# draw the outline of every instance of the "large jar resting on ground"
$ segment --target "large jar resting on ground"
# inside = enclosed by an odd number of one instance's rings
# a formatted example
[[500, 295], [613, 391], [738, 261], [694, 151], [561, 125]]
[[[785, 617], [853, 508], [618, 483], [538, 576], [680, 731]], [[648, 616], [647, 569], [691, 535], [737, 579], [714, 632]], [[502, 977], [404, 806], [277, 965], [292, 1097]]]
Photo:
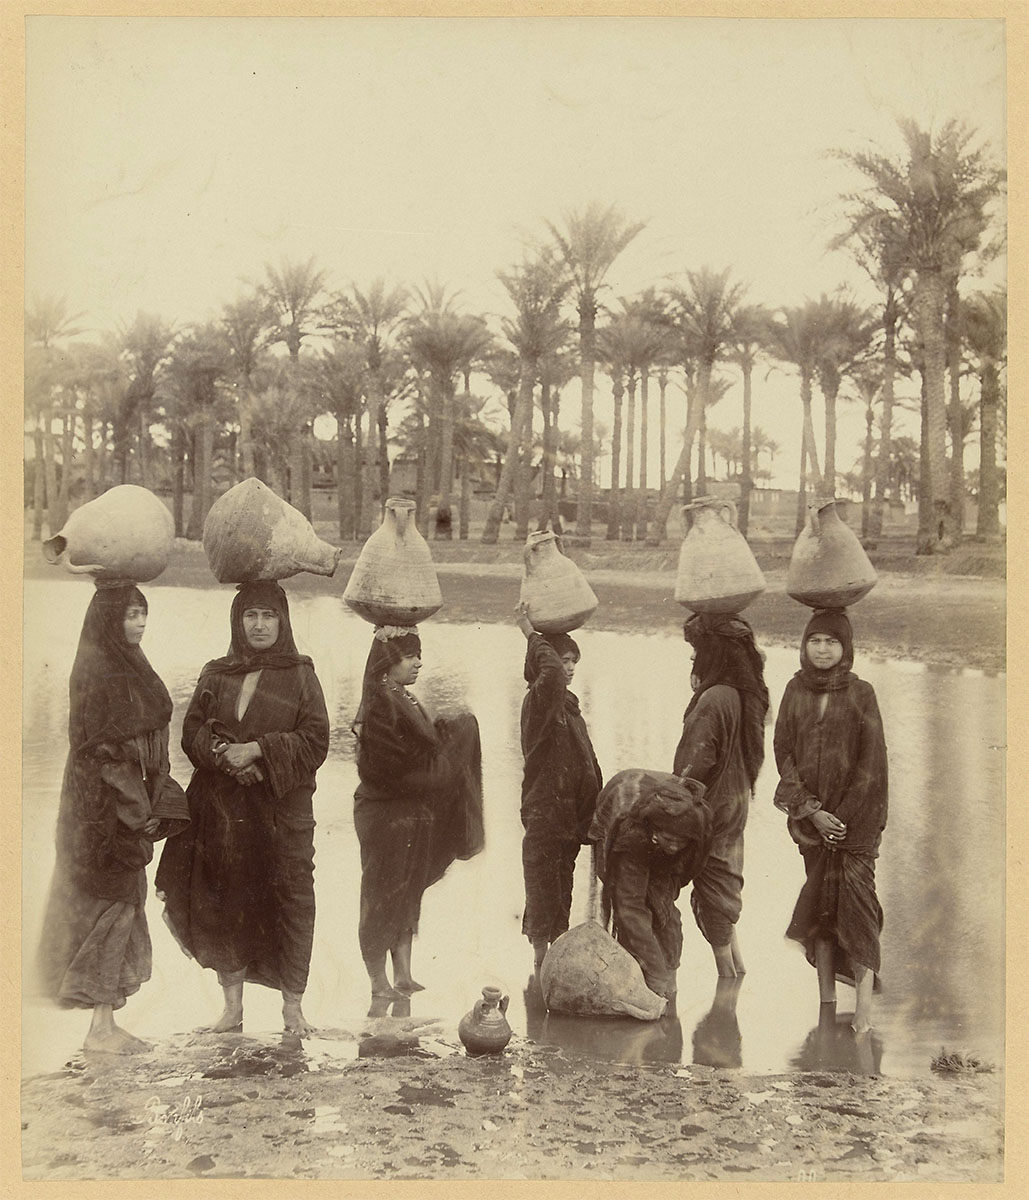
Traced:
[[363, 618], [377, 625], [413, 626], [439, 611], [443, 603], [437, 575], [427, 543], [414, 525], [415, 502], [400, 498], [391, 498], [386, 501], [382, 524], [368, 539], [362, 549], [343, 594], [344, 602]]
[[78, 508], [71, 514], [61, 531], [43, 543], [42, 549], [48, 563], [64, 565], [71, 573], [91, 575], [99, 579], [124, 579], [139, 583], [150, 581], [162, 573], [167, 565], [174, 543], [174, 521], [167, 507], [152, 491], [136, 485], [118, 485]]
[[674, 595], [676, 601], [692, 611], [700, 613], [739, 613], [766, 589], [764, 576], [748, 544], [737, 528], [736, 508], [734, 502], [713, 497], [700, 497], [684, 507], [684, 514], [692, 514], [692, 523], [681, 545]]
[[666, 1000], [647, 988], [639, 963], [596, 921], [587, 921], [570, 929], [555, 940], [548, 950], [540, 971], [540, 986], [547, 1008], [552, 1011], [590, 1016], [628, 1016], [641, 1020], [657, 1020], [665, 1010]]
[[598, 600], [578, 566], [563, 554], [557, 535], [547, 529], [528, 534], [524, 552], [524, 570], [519, 598], [527, 607], [527, 615], [534, 628], [542, 633], [566, 633], [581, 627], [598, 606]]
[[809, 502], [807, 523], [795, 542], [787, 574], [786, 591], [794, 600], [813, 608], [845, 608], [865, 596], [877, 584], [877, 574], [854, 531], [840, 519], [834, 498], [820, 497]]
[[203, 526], [202, 543], [212, 572], [221, 583], [239, 583], [261, 579], [281, 580], [304, 571], [331, 577], [342, 551], [317, 537], [308, 519], [256, 478], [248, 478], [231, 488], [212, 505]]

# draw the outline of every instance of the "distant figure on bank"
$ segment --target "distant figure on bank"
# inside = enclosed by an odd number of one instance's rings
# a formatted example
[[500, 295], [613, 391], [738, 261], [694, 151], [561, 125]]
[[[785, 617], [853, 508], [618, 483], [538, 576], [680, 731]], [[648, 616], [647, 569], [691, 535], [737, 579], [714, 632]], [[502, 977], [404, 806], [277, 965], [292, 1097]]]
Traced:
[[712, 817], [712, 838], [708, 858], [693, 880], [691, 905], [698, 928], [712, 948], [719, 976], [732, 977], [745, 973], [735, 929], [742, 907], [744, 832], [754, 785], [764, 758], [764, 727], [769, 701], [763, 675], [763, 660], [750, 626], [742, 617], [726, 614], [695, 614], [684, 623], [684, 638], [695, 648], [691, 678], [694, 694], [684, 714], [683, 732], [674, 756], [673, 773], [695, 779], [706, 786], [705, 798]]
[[569, 690], [580, 655], [576, 642], [565, 633], [541, 634], [532, 627], [524, 604], [518, 604], [514, 620], [528, 641], [524, 672], [528, 687], [521, 709], [521, 743], [524, 760], [521, 806], [521, 817], [524, 829], [522, 855], [526, 902], [521, 930], [533, 944], [535, 968], [539, 969], [550, 944], [568, 929], [575, 861], [581, 845], [587, 844], [602, 776], [576, 695]]
[[204, 665], [184, 719], [181, 745], [196, 769], [187, 790], [192, 820], [189, 835], [167, 844], [156, 877], [157, 895], [164, 900], [166, 921], [184, 950], [204, 967], [216, 969], [224, 997], [224, 1011], [210, 1028], [216, 1032], [242, 1029], [244, 982], [258, 983], [282, 992], [284, 1028], [304, 1036], [313, 1032], [301, 1009], [307, 983], [315, 923], [313, 798], [316, 771], [327, 756], [329, 724], [323, 695], [311, 659], [297, 652], [285, 592], [275, 581], [253, 581], [239, 585], [230, 610], [231, 639], [228, 654]]
[[610, 922], [613, 936], [638, 961], [649, 989], [672, 1002], [676, 994], [676, 972], [680, 963], [683, 940], [681, 918], [676, 903], [680, 891], [706, 862], [710, 844], [711, 817], [704, 799], [704, 787], [695, 781], [660, 772], [631, 769], [619, 772], [601, 789], [589, 835], [595, 846], [596, 871], [603, 883], [603, 907], [605, 923]]
[[[420, 637], [413, 628], [386, 626], [375, 630], [365, 670], [361, 703], [354, 725], [360, 783], [355, 793], [354, 822], [360, 845], [362, 870], [358, 940], [375, 1001], [398, 1000], [424, 988], [412, 975], [412, 946], [424, 891], [442, 877], [455, 859], [470, 859], [484, 847], [480, 746], [477, 720], [469, 712], [452, 719], [434, 719], [408, 688], [416, 682], [422, 666]], [[393, 983], [386, 974], [387, 953], [392, 961]]]
[[151, 975], [151, 945], [144, 909], [146, 893], [145, 867], [153, 856], [153, 841], [180, 831], [189, 820], [185, 796], [169, 774], [168, 739], [172, 705], [168, 692], [140, 648], [149, 609], [142, 593], [130, 582], [99, 583], [87, 611], [70, 679], [69, 744], [57, 825], [57, 857], [39, 949], [40, 976], [46, 993], [64, 1007], [93, 1008], [92, 1022], [84, 1043], [85, 1050], [125, 1054], [150, 1048], [115, 1024], [113, 1014]]
[[881, 719], [873, 687], [853, 674], [853, 635], [849, 619], [843, 610], [816, 610], [803, 633], [800, 669], [786, 686], [775, 729], [774, 748], [780, 779], [773, 803], [788, 815], [788, 828], [803, 857], [806, 877], [786, 935], [802, 943], [808, 960], [817, 970], [821, 1003], [835, 1004], [837, 979], [856, 987], [856, 1006], [852, 1027], [859, 1034], [871, 1029], [872, 994], [878, 985], [882, 912], [875, 889], [875, 862], [887, 817], [888, 785], [887, 751]]

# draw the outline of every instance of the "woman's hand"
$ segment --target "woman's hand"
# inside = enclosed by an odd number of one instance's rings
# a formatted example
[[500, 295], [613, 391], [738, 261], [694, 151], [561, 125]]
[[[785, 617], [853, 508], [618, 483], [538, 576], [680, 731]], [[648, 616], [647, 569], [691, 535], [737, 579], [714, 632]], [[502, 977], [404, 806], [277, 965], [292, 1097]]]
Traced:
[[845, 824], [832, 814], [822, 810], [817, 810], [808, 817], [817, 831], [827, 845], [833, 848], [845, 838], [847, 830]]
[[251, 765], [232, 772], [234, 778], [240, 783], [245, 786], [249, 786], [263, 781], [264, 777], [263, 773], [257, 765]]
[[256, 742], [226, 744], [221, 750], [216, 751], [220, 768], [234, 774], [243, 768], [249, 767], [261, 757], [260, 745]]
[[536, 631], [528, 617], [528, 607], [526, 603], [520, 601], [516, 606], [514, 613], [514, 617], [515, 623], [528, 640]]

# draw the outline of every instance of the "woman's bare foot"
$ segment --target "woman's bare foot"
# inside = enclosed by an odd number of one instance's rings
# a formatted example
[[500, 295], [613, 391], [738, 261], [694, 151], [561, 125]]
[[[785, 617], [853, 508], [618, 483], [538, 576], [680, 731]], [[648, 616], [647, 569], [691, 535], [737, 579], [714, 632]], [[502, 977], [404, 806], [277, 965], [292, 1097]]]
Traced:
[[304, 1016], [299, 998], [284, 999], [282, 1010], [284, 1022], [284, 1028], [289, 1032], [295, 1033], [302, 1037], [311, 1036], [315, 1031], [314, 1027], [310, 1025]]
[[424, 990], [424, 986], [412, 978], [395, 978], [393, 988], [397, 992], [407, 995]]
[[550, 945], [549, 939], [545, 938], [531, 938], [534, 954], [534, 971], [538, 977], [544, 960]]
[[722, 978], [734, 978], [744, 973], [740, 964], [741, 969], [737, 968], [733, 952], [732, 943], [721, 946], [712, 946], [718, 976]]
[[151, 1045], [113, 1024], [108, 1028], [90, 1029], [84, 1041], [83, 1049], [87, 1051], [120, 1054], [142, 1053], [151, 1050]]

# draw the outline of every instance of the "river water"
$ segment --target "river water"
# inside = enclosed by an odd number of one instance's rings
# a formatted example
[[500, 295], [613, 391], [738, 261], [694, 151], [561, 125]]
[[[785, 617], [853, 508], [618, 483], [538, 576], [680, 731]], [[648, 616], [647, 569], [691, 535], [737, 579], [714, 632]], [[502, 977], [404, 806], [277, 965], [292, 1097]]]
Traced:
[[[854, 669], [875, 686], [885, 725], [890, 761], [890, 816], [876, 873], [884, 913], [882, 993], [877, 998], [872, 1042], [857, 1047], [846, 1026], [854, 992], [840, 985], [837, 1023], [820, 1024], [816, 976], [797, 945], [783, 936], [804, 877], [802, 862], [771, 799], [776, 779], [768, 724], [768, 754], [748, 821], [743, 915], [738, 930], [747, 973], [737, 986], [718, 986], [710, 950], [697, 933], [683, 892], [685, 942], [676, 1015], [654, 1023], [547, 1016], [530, 985], [532, 950], [519, 931], [523, 896], [520, 859], [518, 712], [523, 692], [523, 636], [512, 626], [448, 624], [437, 618], [421, 626], [424, 668], [416, 692], [442, 715], [468, 708], [480, 719], [483, 751], [487, 849], [470, 862], [458, 862], [424, 898], [413, 970], [427, 990], [411, 999], [411, 1016], [440, 1019], [451, 1036], [483, 986], [498, 986], [511, 996], [508, 1016], [515, 1033], [598, 1058], [740, 1067], [755, 1072], [817, 1069], [922, 1074], [941, 1047], [972, 1052], [999, 1064], [1004, 1053], [1004, 675], [858, 657]], [[351, 727], [371, 630], [334, 596], [302, 596], [290, 601], [297, 644], [314, 659], [332, 720], [332, 743], [315, 792], [317, 927], [305, 1013], [316, 1026], [358, 1029], [368, 1006], [368, 985], [356, 944], [360, 858], [351, 812], [357, 778]], [[53, 833], [67, 745], [67, 681], [92, 588], [76, 581], [25, 583], [23, 858], [23, 918], [26, 994], [53, 861]], [[689, 649], [674, 628], [636, 634], [580, 630], [582, 655], [575, 683], [605, 777], [630, 766], [669, 770], [689, 693]], [[150, 616], [143, 647], [176, 702], [172, 731], [172, 772], [185, 786], [191, 768], [177, 744], [181, 720], [200, 665], [226, 651], [231, 591], [147, 586]], [[151, 887], [148, 914], [154, 949], [154, 974], [118, 1017], [129, 1031], [154, 1039], [194, 1028], [221, 1011], [216, 977], [185, 958], [164, 926]], [[55, 1070], [81, 1046], [89, 1014], [60, 1011], [26, 998], [23, 1013], [23, 1074]], [[247, 986], [245, 1031], [270, 1034], [281, 1028], [280, 997], [264, 988]], [[796, 650], [767, 647], [766, 678], [775, 707], [797, 663]], [[572, 924], [586, 917], [589, 885], [588, 850], [577, 862]], [[798, 606], [798, 636], [806, 615]], [[854, 615], [860, 645], [860, 607]]]

